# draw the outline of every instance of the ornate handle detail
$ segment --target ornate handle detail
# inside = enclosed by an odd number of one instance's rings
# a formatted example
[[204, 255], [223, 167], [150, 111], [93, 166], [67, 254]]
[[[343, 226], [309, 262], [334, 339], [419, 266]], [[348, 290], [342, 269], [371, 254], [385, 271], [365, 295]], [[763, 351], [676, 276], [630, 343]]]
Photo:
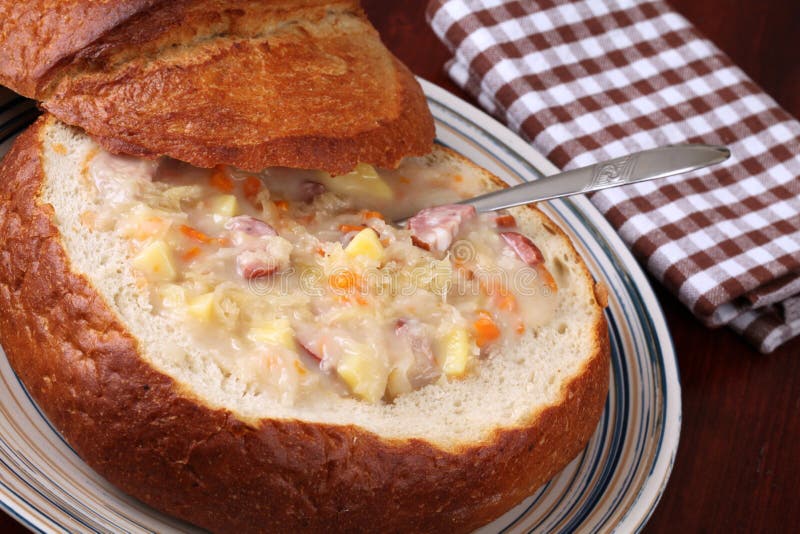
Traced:
[[629, 155], [598, 164], [594, 166], [591, 180], [583, 190], [590, 190], [613, 185], [619, 185], [628, 182], [632, 176], [636, 161], [638, 159], [636, 155]]

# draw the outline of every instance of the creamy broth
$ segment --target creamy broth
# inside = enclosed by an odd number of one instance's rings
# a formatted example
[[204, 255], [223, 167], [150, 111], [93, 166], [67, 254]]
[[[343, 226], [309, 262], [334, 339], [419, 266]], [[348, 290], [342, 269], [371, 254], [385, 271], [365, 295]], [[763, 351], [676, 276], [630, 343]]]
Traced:
[[[453, 203], [469, 195], [458, 176], [432, 170], [422, 159], [408, 159], [396, 170], [378, 170], [363, 164], [345, 176], [333, 177], [321, 172], [273, 168], [254, 175], [226, 167], [199, 169], [166, 158], [155, 162], [100, 152], [87, 161], [86, 176], [105, 206], [102, 211], [83, 213], [82, 220], [95, 231], [116, 232], [130, 243], [131, 265], [152, 303], [152, 312], [182, 323], [199, 346], [207, 347], [224, 372], [241, 376], [257, 390], [271, 393], [288, 404], [323, 388], [371, 402], [390, 401], [397, 396], [438, 381], [459, 379], [479, 370], [480, 362], [530, 329], [546, 323], [553, 313], [557, 288], [537, 247], [516, 228], [516, 220], [507, 213], [480, 214]], [[386, 222], [415, 213], [404, 229]]]

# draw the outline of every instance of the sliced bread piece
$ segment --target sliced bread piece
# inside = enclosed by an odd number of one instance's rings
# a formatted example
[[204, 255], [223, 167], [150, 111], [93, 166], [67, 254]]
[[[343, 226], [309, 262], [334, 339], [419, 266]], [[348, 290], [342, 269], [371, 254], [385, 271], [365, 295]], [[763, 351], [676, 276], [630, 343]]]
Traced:
[[427, 154], [433, 142], [433, 121], [418, 83], [410, 72], [385, 48], [356, 1], [283, 0], [271, 2], [211, 0], [97, 2], [87, 0], [60, 2], [17, 2], [0, 0], [0, 83], [34, 99], [64, 122], [81, 127], [109, 150], [150, 157], [168, 155], [204, 168], [226, 163], [252, 172], [271, 166], [322, 169], [338, 175], [350, 170], [359, 162], [392, 168], [405, 156]]

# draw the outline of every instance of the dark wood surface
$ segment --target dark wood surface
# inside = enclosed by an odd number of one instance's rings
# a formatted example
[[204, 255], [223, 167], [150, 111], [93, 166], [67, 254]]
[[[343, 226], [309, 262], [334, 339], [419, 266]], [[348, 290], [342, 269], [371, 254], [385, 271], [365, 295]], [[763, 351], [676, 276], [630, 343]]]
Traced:
[[[652, 280], [674, 340], [682, 383], [683, 415], [680, 445], [670, 482], [645, 531], [649, 533], [702, 532], [784, 532], [800, 530], [800, 506], [797, 501], [800, 484], [800, 340], [795, 340], [769, 356], [760, 355], [730, 330], [707, 330], [669, 293]], [[768, 92], [796, 116], [800, 115], [800, 3], [796, 0], [677, 0], [671, 4], [692, 21]], [[386, 1], [364, 0], [363, 5], [389, 48], [417, 74], [474, 103], [450, 81], [442, 68], [450, 55], [425, 23], [424, 10], [427, 0]]]
[[[800, 506], [797, 499], [800, 486], [800, 340], [793, 341], [769, 356], [760, 355], [729, 330], [707, 330], [670, 294], [653, 283], [675, 343], [683, 390], [683, 417], [680, 445], [672, 476], [663, 497], [644, 532], [651, 533], [698, 532], [784, 532], [800, 530]], [[675, 0], [672, 4], [733, 58], [736, 63], [795, 116], [800, 116], [800, 3], [796, 0]], [[442, 68], [449, 55], [423, 19], [426, 0], [363, 0], [364, 7], [389, 48], [417, 74], [472, 102], [450, 81]], [[4, 513], [0, 517], [0, 532], [25, 531]]]

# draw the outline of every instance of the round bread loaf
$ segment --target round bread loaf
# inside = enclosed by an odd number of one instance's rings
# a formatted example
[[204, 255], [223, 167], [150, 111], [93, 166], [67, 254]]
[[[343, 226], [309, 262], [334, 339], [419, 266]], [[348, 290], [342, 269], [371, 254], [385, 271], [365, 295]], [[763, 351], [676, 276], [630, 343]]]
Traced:
[[[537, 243], [559, 287], [555, 316], [549, 324], [523, 335], [519, 344], [482, 362], [479, 374], [430, 385], [386, 403], [371, 404], [350, 398], [291, 406], [249, 394], [244, 384], [227, 379], [201, 349], [186, 345], [179, 326], [151, 315], [131, 273], [127, 249], [109, 233], [89, 231], [80, 222], [81, 207], [92, 201], [80, 168], [97, 145], [90, 137], [46, 115], [19, 137], [0, 168], [0, 338], [11, 364], [41, 408], [82, 458], [111, 482], [150, 505], [201, 526], [218, 532], [379, 531], [455, 532], [472, 530], [501, 515], [558, 472], [583, 449], [596, 427], [608, 390], [609, 345], [603, 312], [604, 298], [566, 235], [535, 206], [512, 210], [522, 231]], [[448, 150], [438, 148], [424, 159], [428, 165], [452, 168], [487, 191], [501, 186], [498, 179]]]
[[0, 0], [0, 84], [41, 102], [41, 106], [66, 123], [81, 127], [110, 151], [152, 157], [167, 155], [205, 168], [224, 163], [254, 172], [270, 166], [313, 168], [341, 175], [362, 162], [391, 168], [407, 155], [422, 155], [430, 151], [434, 135], [433, 120], [420, 87], [412, 73], [389, 52], [355, 0], [286, 0], [265, 2], [256, 0], [124, 0], [112, 2], [77, 0], [19, 2]]

